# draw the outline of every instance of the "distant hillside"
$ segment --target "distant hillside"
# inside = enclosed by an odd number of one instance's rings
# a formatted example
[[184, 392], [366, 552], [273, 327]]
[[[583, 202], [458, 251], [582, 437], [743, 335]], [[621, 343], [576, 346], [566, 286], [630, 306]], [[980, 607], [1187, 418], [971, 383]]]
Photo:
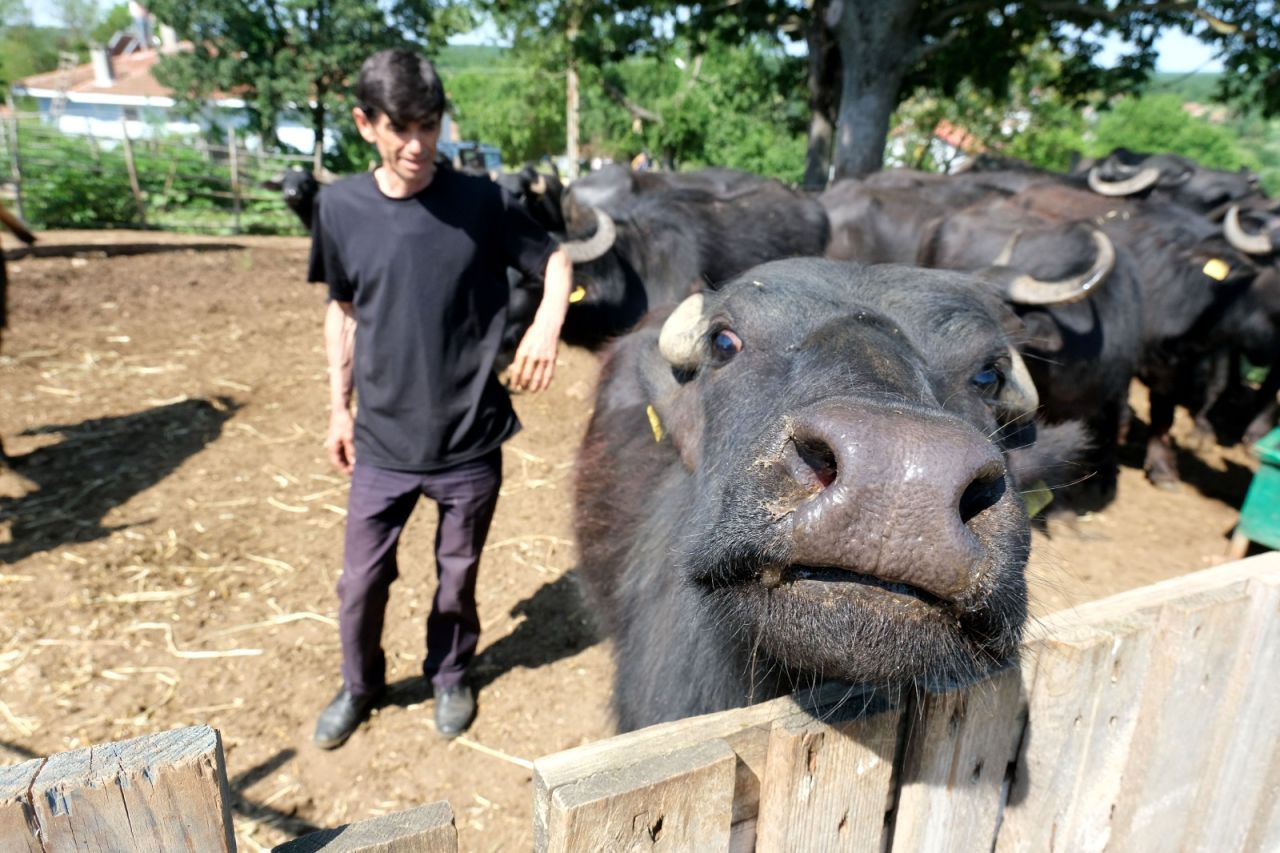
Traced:
[[1145, 87], [1144, 94], [1175, 94], [1183, 100], [1204, 103], [1219, 102], [1217, 90], [1220, 73], [1179, 73], [1157, 72]]

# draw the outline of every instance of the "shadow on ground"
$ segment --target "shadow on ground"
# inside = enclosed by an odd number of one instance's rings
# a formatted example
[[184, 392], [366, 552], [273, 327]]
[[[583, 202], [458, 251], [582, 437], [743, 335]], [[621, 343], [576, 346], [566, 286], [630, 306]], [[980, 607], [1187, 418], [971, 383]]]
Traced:
[[29, 258], [88, 257], [109, 257], [182, 252], [208, 252], [244, 250], [246, 246], [235, 243], [218, 243], [210, 242], [178, 243], [157, 242], [153, 243], [128, 243], [114, 244], [78, 243], [39, 245], [14, 249], [3, 252], [4, 260], [15, 261]]
[[[515, 668], [538, 668], [580, 653], [598, 641], [579, 592], [576, 571], [571, 570], [560, 577], [543, 585], [531, 596], [516, 603], [509, 612], [512, 617], [523, 619], [512, 632], [486, 647], [472, 662], [470, 684], [478, 691]], [[404, 679], [389, 685], [384, 704], [407, 706], [430, 699], [432, 694], [431, 684], [420, 677]]]
[[226, 422], [240, 407], [228, 398], [211, 399], [192, 399], [126, 415], [94, 419], [71, 425], [51, 425], [28, 430], [24, 435], [61, 434], [61, 441], [6, 460], [7, 465], [36, 487], [19, 497], [0, 497], [0, 523], [9, 523], [12, 541], [0, 545], [0, 563], [11, 562], [70, 543], [98, 540], [119, 528], [103, 527], [102, 520], [108, 512], [164, 479], [188, 459], [217, 438]]

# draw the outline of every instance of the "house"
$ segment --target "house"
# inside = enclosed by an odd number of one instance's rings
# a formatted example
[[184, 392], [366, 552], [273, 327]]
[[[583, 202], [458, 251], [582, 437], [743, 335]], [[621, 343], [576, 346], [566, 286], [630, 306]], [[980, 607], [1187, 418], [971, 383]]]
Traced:
[[[196, 117], [185, 116], [177, 107], [172, 91], [155, 79], [154, 68], [165, 53], [190, 49], [189, 44], [178, 43], [167, 27], [162, 27], [162, 45], [158, 48], [144, 47], [134, 38], [113, 38], [110, 48], [96, 48], [91, 51], [91, 63], [70, 66], [16, 80], [11, 87], [12, 95], [35, 98], [39, 115], [65, 133], [120, 140], [126, 127], [131, 138], [202, 135], [213, 126], [243, 132], [250, 122], [244, 100], [225, 93], [215, 93]], [[279, 141], [300, 151], [311, 152], [314, 142], [313, 132], [299, 117], [281, 115], [276, 131]], [[448, 114], [442, 129], [444, 139], [454, 138]], [[246, 146], [256, 147], [257, 140], [245, 133]], [[328, 135], [326, 148], [337, 140]]]

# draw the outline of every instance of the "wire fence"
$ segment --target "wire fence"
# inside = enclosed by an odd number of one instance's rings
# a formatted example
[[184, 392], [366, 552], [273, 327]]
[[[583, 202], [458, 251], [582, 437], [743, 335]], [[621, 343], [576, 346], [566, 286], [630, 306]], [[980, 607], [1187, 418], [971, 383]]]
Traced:
[[281, 194], [262, 185], [291, 166], [310, 166], [312, 157], [250, 149], [232, 133], [228, 145], [214, 145], [200, 139], [158, 138], [144, 136], [123, 120], [112, 136], [66, 132], [38, 114], [17, 114], [0, 119], [0, 192], [16, 207], [20, 215], [37, 228], [143, 228], [214, 234], [306, 234], [300, 220], [283, 202]]

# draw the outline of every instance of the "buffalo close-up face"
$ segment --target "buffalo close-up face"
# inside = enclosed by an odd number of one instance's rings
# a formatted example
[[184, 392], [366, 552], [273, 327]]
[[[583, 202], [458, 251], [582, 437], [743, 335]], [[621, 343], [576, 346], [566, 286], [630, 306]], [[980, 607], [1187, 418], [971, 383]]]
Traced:
[[1006, 333], [1013, 315], [975, 280], [962, 275], [898, 267], [865, 267], [813, 259], [764, 264], [717, 290], [691, 296], [660, 324], [650, 323], [621, 342], [606, 365], [578, 471], [577, 522], [584, 580], [601, 625], [614, 636], [618, 671], [614, 702], [623, 728], [754, 702], [827, 677], [863, 685], [954, 684], [1006, 665], [1016, 654], [1025, 615], [1024, 567], [1030, 538], [1024, 508], [1005, 467], [1005, 445], [1026, 441], [1037, 394]]

